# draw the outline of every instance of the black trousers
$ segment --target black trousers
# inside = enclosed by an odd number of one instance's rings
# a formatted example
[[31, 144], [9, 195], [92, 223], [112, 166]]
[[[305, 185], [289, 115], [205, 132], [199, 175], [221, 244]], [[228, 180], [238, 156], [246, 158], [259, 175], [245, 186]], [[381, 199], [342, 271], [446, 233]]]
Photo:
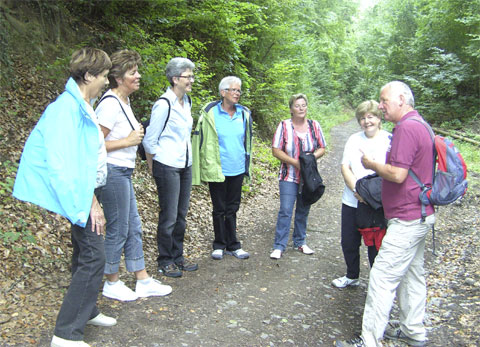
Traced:
[[157, 230], [157, 239], [158, 255], [157, 260], [158, 266], [166, 266], [175, 263], [180, 263], [184, 261], [183, 252], [183, 246], [186, 227], [186, 217], [189, 207], [192, 178], [192, 167], [182, 168], [171, 167], [154, 160], [153, 163], [153, 174], [157, 188], [158, 197], [160, 209]]
[[104, 240], [103, 235], [99, 235], [91, 231], [91, 220], [89, 217], [85, 229], [77, 225], [73, 225], [71, 231], [71, 238], [73, 246], [72, 263], [72, 277], [70, 285], [66, 293], [59, 313], [57, 317], [54, 334], [63, 339], [79, 341], [83, 340], [85, 326], [88, 320], [94, 318], [100, 313], [96, 305], [99, 290], [102, 282], [105, 265]]
[[[347, 267], [347, 272], [346, 276], [351, 279], [358, 279], [360, 271], [360, 255], [361, 235], [355, 224], [355, 214], [357, 209], [344, 204], [342, 204], [341, 221], [341, 245]], [[378, 252], [375, 246], [368, 246], [368, 255], [370, 266], [371, 268]]]
[[237, 240], [236, 233], [236, 213], [238, 212], [241, 199], [241, 194], [244, 174], [236, 176], [226, 176], [224, 182], [209, 182], [209, 187], [213, 208], [212, 216], [213, 220], [214, 234], [213, 249], [225, 249], [228, 251], [234, 251], [241, 248], [241, 243]]

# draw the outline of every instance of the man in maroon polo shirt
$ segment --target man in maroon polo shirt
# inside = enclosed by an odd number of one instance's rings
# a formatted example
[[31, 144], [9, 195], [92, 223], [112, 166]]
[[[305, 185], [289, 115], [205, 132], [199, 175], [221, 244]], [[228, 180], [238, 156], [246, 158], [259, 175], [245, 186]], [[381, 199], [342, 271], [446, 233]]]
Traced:
[[[337, 341], [335, 346], [380, 346], [385, 333], [386, 338], [400, 340], [412, 346], [424, 346], [427, 337], [423, 323], [426, 301], [426, 285], [424, 273], [424, 258], [425, 238], [435, 220], [433, 206], [426, 206], [426, 219], [421, 218], [422, 211], [419, 195], [421, 188], [408, 174], [409, 168], [418, 176], [421, 182], [432, 183], [433, 151], [433, 144], [429, 133], [425, 126], [412, 118], [423, 119], [414, 108], [414, 99], [410, 88], [403, 82], [393, 81], [381, 88], [379, 109], [383, 111], [386, 120], [395, 123], [390, 149], [387, 153], [386, 165], [376, 162], [365, 154], [362, 159], [363, 167], [373, 170], [383, 178], [382, 189], [382, 200], [385, 216], [388, 220], [387, 232], [370, 273], [368, 292], [364, 310], [361, 336], [348, 341]], [[399, 322], [389, 322], [389, 314], [396, 295], [400, 311]]]

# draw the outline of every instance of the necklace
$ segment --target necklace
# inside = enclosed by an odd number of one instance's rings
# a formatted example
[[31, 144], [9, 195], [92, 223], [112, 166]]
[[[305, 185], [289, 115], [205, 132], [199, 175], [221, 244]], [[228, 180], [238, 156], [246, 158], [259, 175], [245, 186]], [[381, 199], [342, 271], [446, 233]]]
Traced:
[[128, 105], [128, 97], [123, 96], [118, 90], [119, 89], [112, 89], [112, 92], [120, 99], [126, 104]]

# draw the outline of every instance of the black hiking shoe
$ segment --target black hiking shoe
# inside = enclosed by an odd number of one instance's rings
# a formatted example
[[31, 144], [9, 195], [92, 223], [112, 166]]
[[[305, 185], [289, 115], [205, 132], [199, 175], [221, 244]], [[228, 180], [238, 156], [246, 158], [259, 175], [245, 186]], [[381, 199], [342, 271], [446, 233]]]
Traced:
[[176, 263], [176, 267], [177, 266], [179, 270], [186, 271], [196, 271], [198, 268], [198, 264], [196, 263], [194, 263], [185, 259], [183, 261]]
[[171, 277], [181, 277], [182, 275], [182, 271], [178, 268], [176, 264], [172, 263], [165, 266], [159, 266], [158, 271], [164, 275], [164, 276]]

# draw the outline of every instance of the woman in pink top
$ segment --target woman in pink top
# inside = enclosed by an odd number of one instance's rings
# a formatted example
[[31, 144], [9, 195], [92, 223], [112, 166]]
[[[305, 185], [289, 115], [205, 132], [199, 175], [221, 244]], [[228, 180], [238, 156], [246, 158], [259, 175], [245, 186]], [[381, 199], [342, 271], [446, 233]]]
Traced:
[[300, 183], [300, 167], [299, 156], [302, 151], [313, 153], [316, 159], [324, 155], [326, 143], [320, 125], [317, 121], [307, 119], [307, 109], [308, 101], [305, 94], [295, 94], [290, 98], [289, 103], [291, 118], [280, 122], [273, 138], [272, 149], [273, 155], [281, 161], [279, 177], [280, 201], [280, 209], [278, 214], [273, 251], [269, 257], [273, 259], [279, 259], [285, 250], [288, 241], [293, 208], [296, 202], [294, 229], [292, 237], [294, 249], [309, 255], [315, 252], [306, 245], [306, 228], [310, 205], [304, 205], [301, 199], [297, 199]]

